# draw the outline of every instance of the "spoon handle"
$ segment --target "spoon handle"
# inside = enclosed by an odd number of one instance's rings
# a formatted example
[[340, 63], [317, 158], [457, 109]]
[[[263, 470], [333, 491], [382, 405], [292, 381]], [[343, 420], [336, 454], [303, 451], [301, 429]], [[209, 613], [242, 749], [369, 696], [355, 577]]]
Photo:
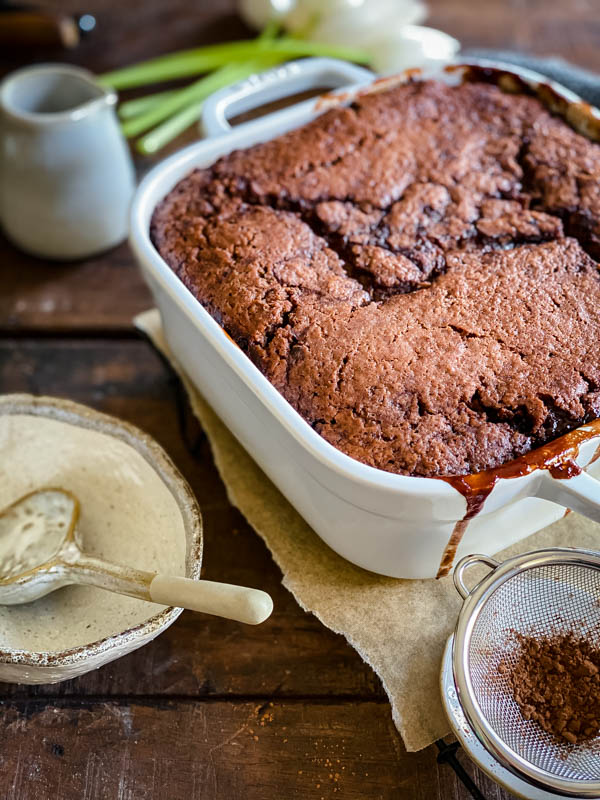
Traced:
[[68, 563], [73, 573], [77, 573], [77, 582], [95, 586], [124, 595], [131, 596], [164, 605], [179, 607], [210, 614], [254, 625], [265, 621], [271, 614], [273, 607], [272, 599], [266, 592], [256, 589], [216, 582], [152, 573], [126, 567], [82, 554]]
[[270, 615], [273, 608], [272, 598], [265, 592], [256, 589], [209, 581], [196, 581], [181, 577], [162, 575], [158, 574], [153, 579], [149, 587], [151, 601], [165, 605], [181, 607], [239, 621], [248, 624], [254, 625], [264, 622]]

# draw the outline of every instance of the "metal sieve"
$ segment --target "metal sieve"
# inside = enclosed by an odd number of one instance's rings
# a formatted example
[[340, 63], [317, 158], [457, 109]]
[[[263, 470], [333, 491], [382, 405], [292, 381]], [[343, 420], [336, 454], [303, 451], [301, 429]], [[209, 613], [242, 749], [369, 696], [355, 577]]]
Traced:
[[[515, 664], [518, 650], [517, 634], [540, 636], [573, 631], [600, 645], [600, 553], [572, 548], [550, 548], [520, 555], [501, 563], [483, 555], [470, 555], [459, 562], [454, 573], [454, 583], [464, 601], [456, 627], [452, 649], [452, 671], [459, 702], [474, 733], [491, 755], [503, 766], [533, 786], [565, 796], [578, 797], [600, 797], [600, 736], [588, 743], [558, 743], [534, 721], [524, 719], [513, 697], [506, 674], [499, 671], [500, 664]], [[470, 590], [465, 586], [464, 575], [467, 568], [482, 562], [493, 570]]]

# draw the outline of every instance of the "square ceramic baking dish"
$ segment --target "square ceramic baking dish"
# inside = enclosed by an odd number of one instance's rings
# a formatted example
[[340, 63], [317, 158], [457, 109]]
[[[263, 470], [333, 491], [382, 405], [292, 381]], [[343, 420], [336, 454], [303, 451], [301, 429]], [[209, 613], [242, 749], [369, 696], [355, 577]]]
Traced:
[[[170, 349], [197, 387], [256, 462], [324, 541], [342, 556], [362, 567], [391, 577], [430, 578], [447, 574], [455, 559], [474, 551], [492, 554], [564, 516], [566, 506], [600, 522], [600, 484], [591, 475], [600, 443], [600, 421], [593, 422], [497, 470], [453, 479], [434, 479], [391, 474], [360, 463], [331, 446], [290, 406], [180, 281], [155, 250], [148, 233], [154, 206], [194, 167], [206, 167], [225, 154], [267, 140], [310, 121], [325, 110], [350, 101], [359, 93], [379, 91], [397, 82], [435, 77], [452, 85], [474, 77], [496, 82], [506, 91], [531, 91], [581, 132], [596, 137], [600, 128], [600, 114], [566, 89], [534, 73], [506, 65], [482, 61], [458, 64], [424, 73], [415, 69], [394, 78], [376, 79], [365, 69], [326, 59], [310, 59], [279, 67], [214, 95], [205, 105], [202, 124], [208, 137], [173, 155], [151, 171], [138, 189], [131, 212], [131, 245], [159, 308]], [[311, 87], [345, 86], [342, 90], [297, 104], [231, 129], [226, 117]]]

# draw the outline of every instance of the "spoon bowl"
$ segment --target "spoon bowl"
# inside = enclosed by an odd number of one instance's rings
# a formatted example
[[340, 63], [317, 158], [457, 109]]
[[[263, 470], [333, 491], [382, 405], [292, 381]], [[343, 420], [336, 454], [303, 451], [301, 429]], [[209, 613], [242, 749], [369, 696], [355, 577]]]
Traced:
[[76, 525], [79, 517], [79, 500], [67, 490], [51, 488], [28, 493], [0, 512], [0, 605], [12, 605], [34, 601], [54, 590], [75, 581], [70, 580], [68, 561], [70, 549], [73, 545], [78, 552], [75, 540]]

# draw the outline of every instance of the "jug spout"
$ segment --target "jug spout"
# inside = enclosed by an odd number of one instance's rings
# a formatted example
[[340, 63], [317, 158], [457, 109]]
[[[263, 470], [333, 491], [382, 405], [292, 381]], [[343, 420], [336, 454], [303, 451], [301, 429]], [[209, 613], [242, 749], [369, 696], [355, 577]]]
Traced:
[[0, 89], [0, 106], [4, 114], [15, 122], [28, 123], [32, 125], [53, 125], [75, 121], [98, 111], [107, 106], [115, 106], [117, 99], [115, 92], [99, 85], [87, 70], [64, 64], [42, 64], [15, 71], [4, 80]]
[[44, 64], [21, 69], [6, 77], [0, 85], [0, 156], [3, 178], [0, 184], [0, 221], [8, 237], [24, 250], [47, 258], [76, 259], [92, 255], [117, 244], [126, 237], [128, 212], [134, 189], [134, 172], [129, 150], [122, 135], [115, 113], [116, 93], [99, 85], [89, 71], [66, 64]]

